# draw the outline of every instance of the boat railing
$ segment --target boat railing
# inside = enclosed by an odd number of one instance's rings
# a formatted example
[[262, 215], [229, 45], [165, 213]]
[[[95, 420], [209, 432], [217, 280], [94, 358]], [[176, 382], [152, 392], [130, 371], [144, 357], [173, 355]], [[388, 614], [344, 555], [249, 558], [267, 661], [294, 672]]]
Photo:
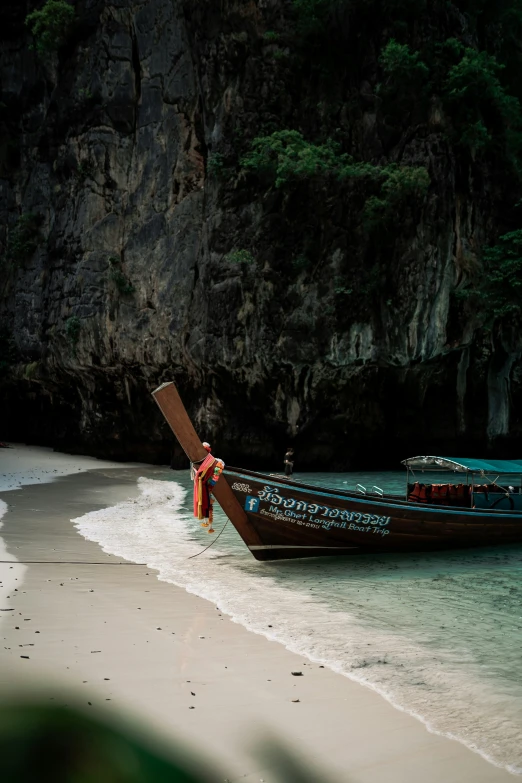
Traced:
[[356, 484], [356, 489], [360, 494], [374, 494], [383, 497], [384, 493], [383, 489], [374, 485], [369, 493], [368, 493], [367, 488], [360, 484]]

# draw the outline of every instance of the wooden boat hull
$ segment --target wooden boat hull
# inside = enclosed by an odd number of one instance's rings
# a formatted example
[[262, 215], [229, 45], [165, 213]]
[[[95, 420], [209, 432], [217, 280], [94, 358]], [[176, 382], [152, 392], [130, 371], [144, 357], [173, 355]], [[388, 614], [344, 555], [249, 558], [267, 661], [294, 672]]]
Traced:
[[[522, 542], [522, 513], [495, 510], [448, 507], [417, 503], [391, 498], [371, 497], [334, 489], [315, 487], [279, 477], [228, 467], [214, 488], [213, 494], [255, 558], [259, 560], [268, 560], [351, 554], [421, 551], [488, 546]], [[173, 383], [164, 383], [152, 394], [169, 425], [192, 463], [200, 463], [208, 455], [195, 431]]]
[[486, 546], [522, 542], [522, 515], [460, 508], [444, 508], [357, 495], [332, 489], [314, 487], [285, 479], [234, 468], [226, 468], [223, 475], [244, 511], [260, 542], [247, 544], [255, 559], [264, 560], [372, 553], [425, 551]]

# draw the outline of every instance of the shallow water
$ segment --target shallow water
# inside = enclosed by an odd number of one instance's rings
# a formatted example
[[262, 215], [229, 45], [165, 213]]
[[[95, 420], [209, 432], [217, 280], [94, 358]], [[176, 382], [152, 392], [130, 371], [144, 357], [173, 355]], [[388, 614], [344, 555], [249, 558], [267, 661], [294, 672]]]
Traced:
[[[191, 517], [191, 483], [187, 472], [153, 470], [150, 478], [140, 479], [141, 498], [73, 520], [82, 534], [108, 551], [157, 569], [161, 578], [211, 600], [241, 624], [378, 690], [397, 706], [421, 718], [431, 729], [453, 736], [514, 773], [522, 774], [522, 684], [520, 673], [522, 642], [522, 546], [417, 555], [372, 555], [259, 563], [253, 559], [230, 523], [216, 541]], [[405, 476], [401, 473], [308, 474], [294, 476], [306, 482], [352, 489], [359, 483], [369, 487], [376, 485], [390, 492], [404, 492]], [[214, 526], [218, 534], [226, 520], [217, 505]]]

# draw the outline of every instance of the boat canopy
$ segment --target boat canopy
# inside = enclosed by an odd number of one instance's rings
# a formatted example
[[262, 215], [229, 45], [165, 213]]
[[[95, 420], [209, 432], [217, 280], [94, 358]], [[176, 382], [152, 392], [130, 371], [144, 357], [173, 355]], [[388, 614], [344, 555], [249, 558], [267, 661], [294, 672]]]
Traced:
[[517, 474], [522, 474], [522, 460], [487, 460], [468, 458], [453, 458], [433, 456], [417, 456], [402, 461], [402, 464], [411, 469], [447, 470], [465, 473], [476, 473]]

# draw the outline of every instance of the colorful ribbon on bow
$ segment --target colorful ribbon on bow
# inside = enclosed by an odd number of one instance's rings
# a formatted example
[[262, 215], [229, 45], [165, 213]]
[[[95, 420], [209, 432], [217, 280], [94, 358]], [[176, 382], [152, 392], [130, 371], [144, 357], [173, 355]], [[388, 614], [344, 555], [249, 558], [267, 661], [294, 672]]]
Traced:
[[[212, 526], [213, 516], [213, 504], [212, 489], [218, 481], [225, 466], [223, 461], [214, 457], [209, 453], [197, 470], [194, 479], [194, 515], [197, 519], [204, 520], [202, 526], [208, 528], [208, 533], [215, 532]], [[204, 444], [206, 448], [209, 444]]]

